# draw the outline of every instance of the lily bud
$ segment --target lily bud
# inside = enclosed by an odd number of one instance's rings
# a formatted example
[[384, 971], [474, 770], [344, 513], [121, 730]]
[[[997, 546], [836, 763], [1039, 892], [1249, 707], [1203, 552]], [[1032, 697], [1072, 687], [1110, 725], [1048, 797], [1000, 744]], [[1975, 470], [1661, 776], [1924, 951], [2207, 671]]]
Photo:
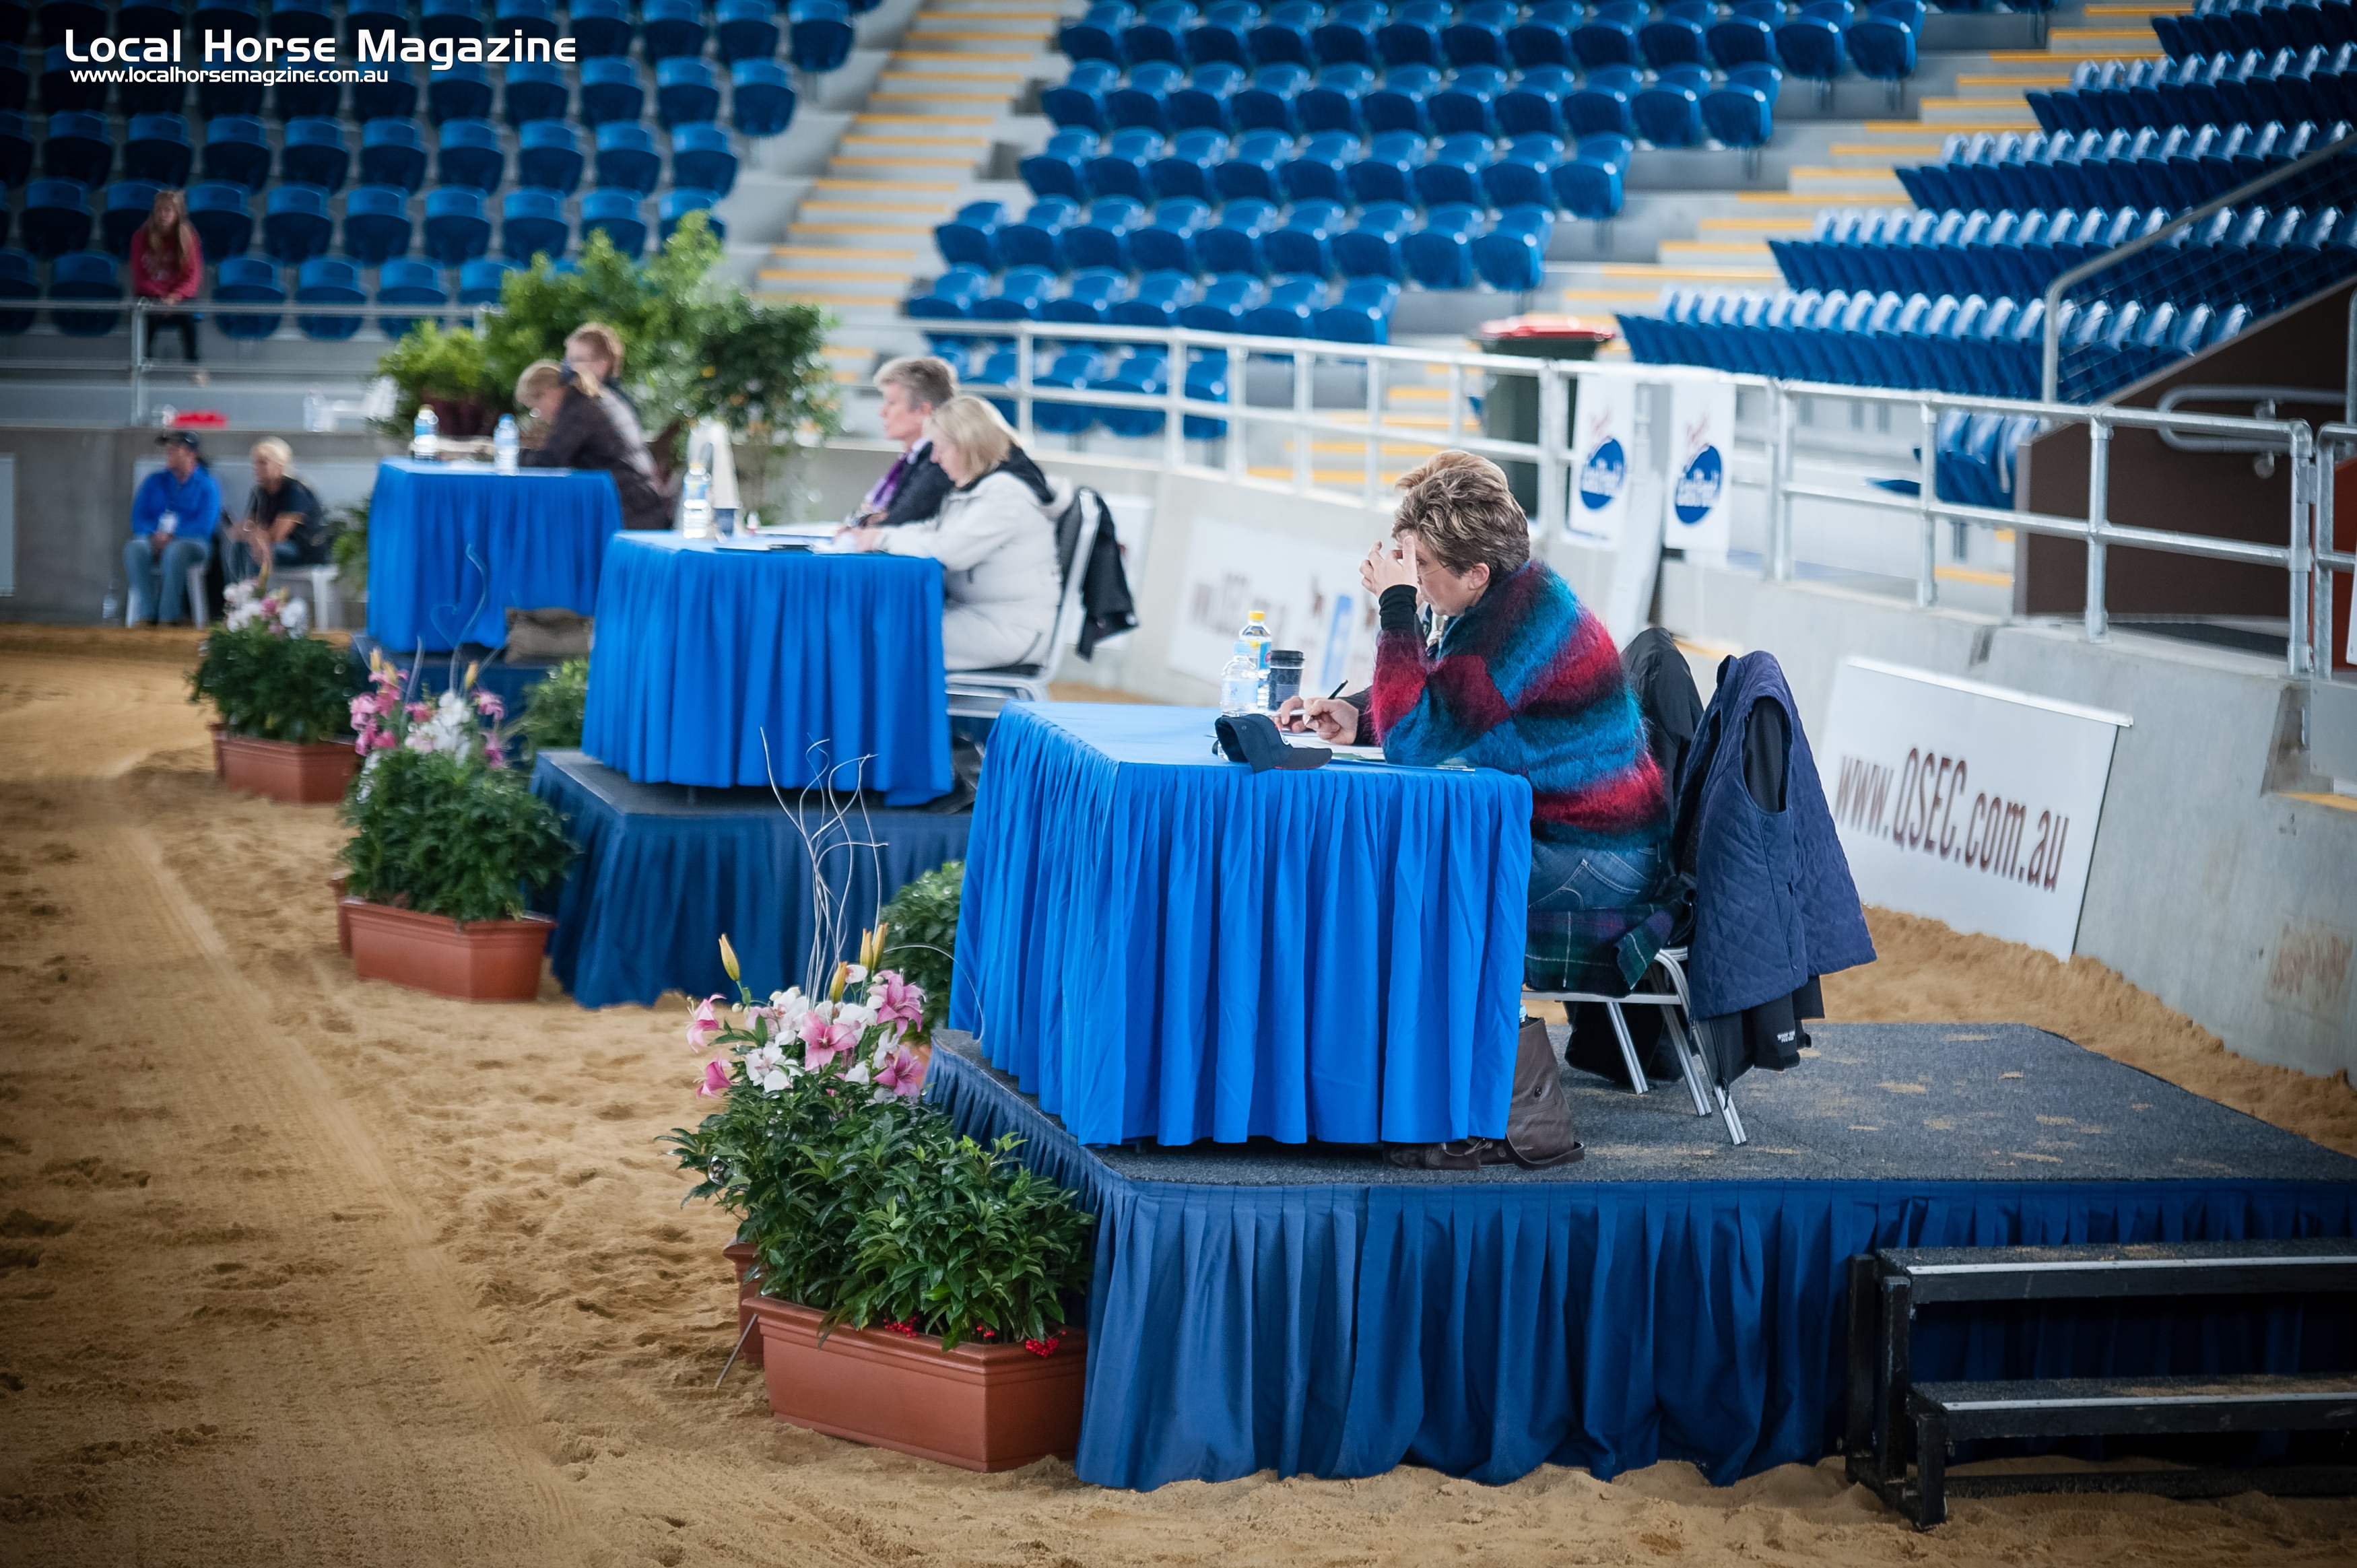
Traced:
[[839, 1001], [848, 983], [851, 965], [846, 962], [839, 962], [831, 982], [828, 993], [830, 1001]]
[[742, 983], [738, 961], [726, 933], [719, 938], [719, 948], [724, 970], [732, 983]]
[[480, 667], [479, 662], [470, 662], [465, 674], [462, 690], [471, 690], [476, 683]]

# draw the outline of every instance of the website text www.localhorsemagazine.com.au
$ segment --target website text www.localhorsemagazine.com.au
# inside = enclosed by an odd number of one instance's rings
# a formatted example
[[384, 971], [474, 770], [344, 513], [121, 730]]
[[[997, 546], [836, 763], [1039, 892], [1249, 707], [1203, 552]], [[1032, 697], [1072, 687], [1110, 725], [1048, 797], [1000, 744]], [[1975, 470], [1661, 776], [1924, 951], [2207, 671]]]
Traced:
[[[344, 82], [385, 81], [387, 73], [336, 68], [343, 40], [334, 38], [258, 38], [204, 28], [190, 50], [181, 34], [81, 38], [72, 30], [65, 32], [63, 45], [71, 81], [138, 83], [203, 81], [275, 84], [281, 81]], [[576, 63], [576, 43], [571, 38], [546, 39], [519, 33], [479, 38], [417, 38], [387, 30], [358, 33], [354, 39], [354, 65], [364, 68], [371, 63], [425, 65], [431, 70], [447, 70], [463, 64]]]

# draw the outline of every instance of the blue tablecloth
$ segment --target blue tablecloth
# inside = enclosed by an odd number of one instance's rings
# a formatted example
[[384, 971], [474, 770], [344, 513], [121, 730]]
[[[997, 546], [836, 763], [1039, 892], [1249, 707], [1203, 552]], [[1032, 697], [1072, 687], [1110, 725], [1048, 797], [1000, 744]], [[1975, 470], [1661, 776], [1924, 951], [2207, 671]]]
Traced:
[[976, 1032], [994, 1064], [1015, 1076], [1084, 1144], [1248, 1139], [1426, 1142], [1504, 1132], [1521, 989], [1532, 800], [1526, 781], [1502, 773], [1345, 765], [1255, 775], [1212, 754], [1210, 709], [1054, 704], [1006, 709], [988, 745], [963, 899], [952, 1024]]
[[446, 650], [468, 642], [503, 646], [507, 608], [565, 608], [590, 615], [597, 607], [600, 572], [610, 536], [623, 529], [619, 496], [610, 475], [597, 470], [527, 469], [512, 475], [498, 475], [490, 465], [419, 462], [404, 458], [382, 462], [371, 498], [369, 531], [368, 633], [392, 649]]
[[854, 957], [859, 933], [904, 884], [963, 853], [970, 818], [963, 813], [894, 811], [858, 813], [832, 826], [822, 810], [788, 813], [763, 791], [697, 791], [636, 785], [576, 751], [542, 752], [533, 777], [533, 789], [556, 806], [582, 853], [559, 887], [544, 891], [536, 907], [558, 919], [549, 948], [557, 980], [585, 1006], [651, 1003], [668, 989], [696, 995], [735, 993], [721, 967], [716, 939], [728, 934], [747, 983], [761, 994], [803, 981], [812, 942], [814, 870], [804, 828], [818, 841], [827, 883], [846, 914], [842, 949], [827, 959]]
[[942, 574], [935, 562], [881, 555], [740, 552], [666, 533], [637, 533], [611, 548], [598, 602], [583, 748], [636, 780], [706, 786], [770, 785], [790, 789], [814, 783], [882, 790], [890, 804], [914, 804], [943, 795], [952, 785], [941, 628]]

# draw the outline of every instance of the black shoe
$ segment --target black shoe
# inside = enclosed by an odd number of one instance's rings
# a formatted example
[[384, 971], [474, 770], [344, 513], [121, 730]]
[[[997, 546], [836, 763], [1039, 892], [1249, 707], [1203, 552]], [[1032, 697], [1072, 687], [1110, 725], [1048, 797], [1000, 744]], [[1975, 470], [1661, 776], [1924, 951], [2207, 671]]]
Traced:
[[1486, 1165], [1505, 1164], [1512, 1156], [1506, 1147], [1495, 1141], [1477, 1136], [1447, 1143], [1386, 1145], [1383, 1153], [1386, 1162], [1400, 1169], [1472, 1170]]

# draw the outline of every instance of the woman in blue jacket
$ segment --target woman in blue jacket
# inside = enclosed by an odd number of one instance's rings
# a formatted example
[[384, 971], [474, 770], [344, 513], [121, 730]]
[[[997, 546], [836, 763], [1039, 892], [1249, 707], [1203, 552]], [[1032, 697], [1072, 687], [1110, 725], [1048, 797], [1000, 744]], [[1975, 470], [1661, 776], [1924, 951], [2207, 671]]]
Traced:
[[129, 596], [128, 625], [136, 625], [144, 618], [161, 625], [174, 623], [188, 616], [186, 587], [189, 568], [203, 564], [209, 557], [214, 530], [222, 509], [217, 482], [203, 463], [199, 438], [188, 431], [174, 430], [158, 439], [165, 449], [165, 468], [144, 481], [135, 494], [132, 516], [132, 537], [125, 544], [124, 557]]

